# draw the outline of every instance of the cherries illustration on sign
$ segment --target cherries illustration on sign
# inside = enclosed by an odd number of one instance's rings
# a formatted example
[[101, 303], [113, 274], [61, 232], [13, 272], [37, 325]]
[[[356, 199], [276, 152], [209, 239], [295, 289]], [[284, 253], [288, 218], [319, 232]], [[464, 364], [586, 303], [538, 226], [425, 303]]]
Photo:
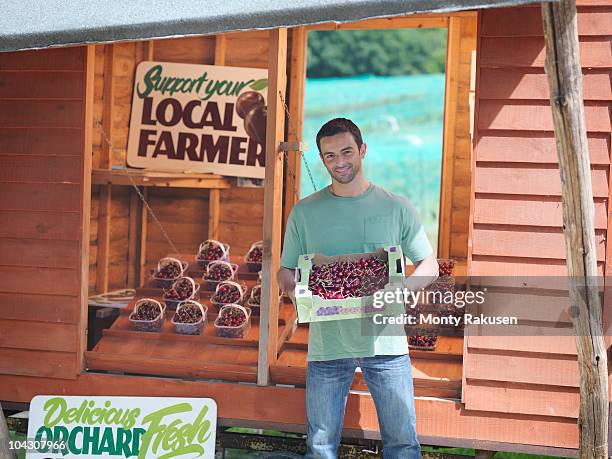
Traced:
[[255, 140], [260, 144], [265, 145], [266, 133], [267, 107], [263, 95], [257, 91], [267, 87], [267, 79], [262, 79], [253, 83], [250, 87], [253, 90], [245, 92], [238, 97], [235, 108], [238, 116], [244, 120], [244, 127], [247, 135]]

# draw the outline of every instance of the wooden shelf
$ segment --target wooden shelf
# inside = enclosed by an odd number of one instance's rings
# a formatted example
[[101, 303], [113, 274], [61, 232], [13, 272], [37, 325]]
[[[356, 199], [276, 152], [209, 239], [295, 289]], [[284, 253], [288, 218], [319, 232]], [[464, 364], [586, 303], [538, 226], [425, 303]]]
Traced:
[[188, 173], [148, 171], [139, 169], [114, 169], [110, 170], [102, 169], [93, 169], [92, 176], [92, 185], [103, 185], [107, 184], [123, 186], [128, 186], [132, 184], [132, 180], [137, 186], [156, 187], [193, 188], [218, 189], [226, 189], [232, 186], [230, 179], [219, 175], [198, 173]]

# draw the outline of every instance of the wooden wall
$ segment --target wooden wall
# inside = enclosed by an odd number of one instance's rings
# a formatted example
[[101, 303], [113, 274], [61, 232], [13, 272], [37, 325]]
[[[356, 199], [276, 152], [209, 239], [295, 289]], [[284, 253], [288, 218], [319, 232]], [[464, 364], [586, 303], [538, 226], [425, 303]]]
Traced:
[[[545, 55], [540, 7], [483, 10], [480, 17], [479, 34], [475, 168], [473, 203], [471, 274], [478, 276], [563, 276], [567, 274], [562, 226], [561, 188], [555, 145], [547, 79], [543, 67]], [[575, 337], [468, 337], [464, 365], [463, 399], [467, 409], [577, 418], [579, 403], [579, 384]], [[600, 273], [604, 272], [607, 246], [606, 233], [609, 226], [610, 132], [610, 103], [612, 99], [610, 85], [612, 18], [612, 1], [578, 1], [578, 24], [583, 72], [586, 126], [588, 133], [595, 211], [596, 241]]]
[[[151, 59], [156, 61], [263, 68], [268, 68], [268, 31], [255, 31], [213, 36], [126, 43], [96, 46], [96, 61], [93, 158], [94, 167], [104, 166], [103, 156], [108, 153], [110, 165], [125, 165], [130, 113], [135, 70], [140, 61]], [[209, 189], [150, 188], [148, 198], [149, 203], [167, 233], [179, 251], [195, 254], [200, 243], [208, 237]], [[243, 255], [253, 242], [262, 238], [263, 213], [263, 189], [233, 187], [220, 192], [219, 239], [230, 244], [232, 254]], [[130, 203], [135, 192], [129, 187], [112, 186], [110, 210], [111, 219], [108, 249], [108, 289], [137, 285], [128, 281], [130, 225], [135, 225], [135, 219], [130, 219]], [[105, 236], [98, 224], [100, 191], [108, 185], [99, 185], [92, 188], [90, 292], [101, 291], [95, 280], [99, 277], [98, 256], [98, 239]], [[173, 250], [150, 215], [147, 217], [144, 258], [146, 272], [155, 267], [157, 260]], [[105, 153], [106, 140], [102, 134], [101, 125], [106, 129], [106, 133], [115, 148]], [[113, 118], [111, 123], [105, 116]]]
[[85, 336], [86, 310], [87, 236], [89, 229], [90, 156], [85, 151], [90, 139], [91, 108], [85, 102], [92, 92], [93, 49], [85, 47], [13, 53], [0, 53], [0, 373], [5, 374], [74, 379], [80, 371]]

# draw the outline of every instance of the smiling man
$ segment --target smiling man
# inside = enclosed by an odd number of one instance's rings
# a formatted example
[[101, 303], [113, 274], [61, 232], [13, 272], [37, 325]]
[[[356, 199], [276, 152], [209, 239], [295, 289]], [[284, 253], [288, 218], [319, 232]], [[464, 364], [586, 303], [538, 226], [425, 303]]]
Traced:
[[[336, 118], [323, 125], [317, 135], [317, 144], [323, 163], [331, 177], [331, 185], [301, 200], [294, 206], [287, 222], [280, 268], [277, 276], [280, 287], [294, 300], [294, 273], [299, 256], [306, 253], [318, 253], [330, 256], [351, 253], [372, 252], [384, 245], [401, 245], [403, 252], [415, 264], [415, 272], [403, 282], [405, 288], [416, 290], [426, 286], [438, 276], [438, 267], [433, 251], [414, 208], [406, 198], [394, 194], [366, 180], [362, 165], [366, 150], [359, 128], [349, 119]], [[417, 439], [412, 376], [407, 340], [403, 331], [392, 336], [376, 333], [364, 333], [362, 318], [311, 323], [309, 327], [306, 393], [307, 428], [307, 458], [337, 458], [346, 401], [356, 368], [360, 367], [376, 406], [383, 445], [384, 458], [420, 458], [420, 446]]]

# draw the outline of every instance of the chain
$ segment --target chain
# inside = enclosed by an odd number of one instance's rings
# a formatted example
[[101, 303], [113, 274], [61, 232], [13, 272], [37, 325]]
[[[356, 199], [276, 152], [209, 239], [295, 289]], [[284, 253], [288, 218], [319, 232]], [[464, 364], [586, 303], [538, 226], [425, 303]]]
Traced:
[[[297, 136], [298, 131], [294, 121], [291, 116], [289, 109], [281, 92], [279, 90], [279, 96], [283, 105], [283, 108], [285, 112], [291, 128], [295, 136], [298, 141]], [[302, 151], [298, 151], [305, 166], [312, 185], [315, 192], [317, 191], [317, 187], [314, 180], [311, 170], [304, 154]], [[297, 202], [299, 198], [297, 191], [299, 188], [299, 184], [296, 184], [297, 179], [295, 175], [292, 171], [288, 170], [288, 172], [296, 186], [294, 188], [295, 197]], [[285, 156], [285, 160], [287, 160], [288, 151], [283, 152]]]
[[[158, 227], [169, 245], [170, 245], [174, 253], [178, 253], [178, 249], [172, 241], [142, 193], [139, 188], [136, 184], [128, 170], [126, 168], [125, 172], [131, 183], [132, 187], [133, 187], [143, 203], [146, 206], [147, 210]], [[100, 130], [103, 136], [111, 151], [121, 151], [115, 148], [106, 133], [102, 125], [99, 121], [96, 121], [97, 126]]]

